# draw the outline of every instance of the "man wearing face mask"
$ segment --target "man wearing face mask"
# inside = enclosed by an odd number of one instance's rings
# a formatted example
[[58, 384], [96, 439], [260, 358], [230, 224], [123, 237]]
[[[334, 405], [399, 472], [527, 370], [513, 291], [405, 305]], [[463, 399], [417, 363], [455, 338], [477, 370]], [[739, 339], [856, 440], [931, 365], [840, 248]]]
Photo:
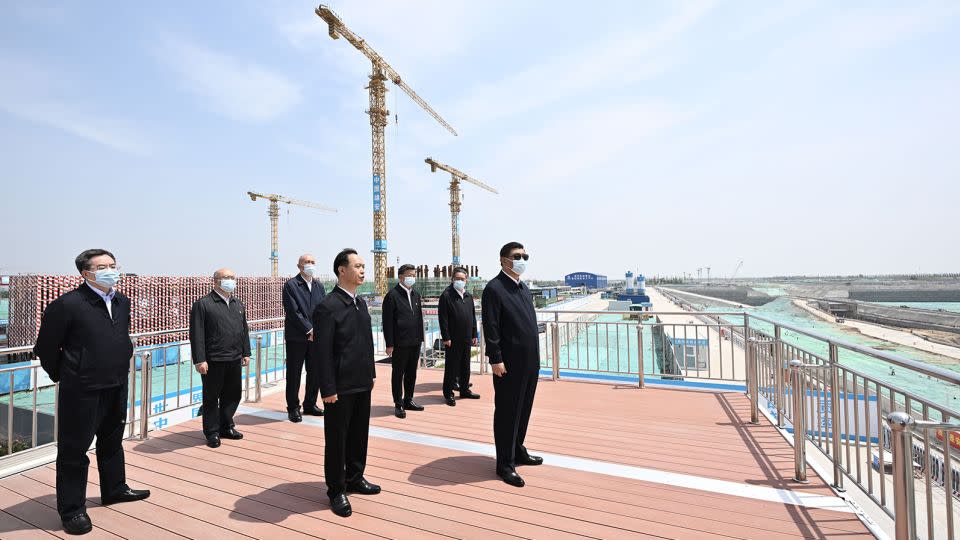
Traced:
[[56, 486], [57, 509], [66, 532], [70, 534], [85, 534], [93, 529], [85, 505], [89, 460], [86, 453], [95, 437], [101, 499], [103, 505], [146, 499], [150, 491], [130, 489], [125, 480], [125, 463], [122, 445], [127, 407], [128, 375], [133, 348], [129, 333], [130, 321], [130, 300], [114, 288], [120, 277], [114, 256], [107, 250], [92, 249], [82, 252], [74, 261], [85, 281], [79, 287], [57, 298], [45, 309], [34, 350], [44, 370], [59, 387], [57, 435]]
[[396, 418], [406, 418], [405, 410], [422, 411], [423, 407], [413, 401], [413, 397], [421, 347], [424, 337], [424, 326], [420, 294], [414, 290], [416, 269], [413, 265], [405, 264], [398, 269], [399, 283], [385, 295], [382, 307], [382, 323], [387, 355], [392, 358], [392, 391]]
[[445, 349], [445, 360], [443, 386], [443, 395], [448, 406], [455, 406], [454, 391], [454, 384], [459, 379], [461, 399], [478, 399], [480, 396], [470, 390], [470, 348], [477, 345], [477, 324], [473, 297], [466, 289], [467, 271], [461, 267], [455, 267], [452, 273], [453, 277], [451, 285], [444, 290], [439, 299], [438, 314], [441, 336]]
[[249, 363], [250, 353], [250, 340], [244, 305], [232, 295], [236, 287], [236, 274], [228, 268], [223, 268], [213, 273], [214, 288], [209, 294], [199, 299], [193, 304], [190, 315], [190, 343], [194, 366], [201, 375], [203, 391], [203, 406], [202, 422], [204, 435], [210, 448], [220, 447], [222, 438], [236, 440], [242, 439], [243, 435], [235, 429], [233, 418], [242, 398], [242, 367]]
[[317, 368], [311, 360], [310, 350], [315, 341], [312, 319], [313, 312], [326, 295], [323, 285], [314, 279], [316, 271], [316, 261], [314, 256], [310, 254], [300, 255], [297, 266], [299, 270], [298, 275], [288, 280], [283, 287], [282, 297], [285, 314], [285, 336], [287, 359], [286, 388], [286, 401], [289, 420], [296, 423], [302, 421], [300, 409], [299, 393], [302, 369], [306, 364], [306, 386], [303, 403], [303, 414], [318, 416], [323, 416], [323, 410], [316, 405], [319, 388]]
[[524, 487], [524, 482], [514, 468], [520, 465], [540, 465], [543, 461], [541, 457], [530, 455], [524, 445], [528, 425], [539, 374], [539, 333], [532, 295], [528, 287], [520, 279], [529, 257], [521, 243], [509, 241], [500, 251], [501, 273], [487, 284], [482, 295], [482, 317], [487, 356], [492, 369], [495, 396], [494, 431], [496, 451], [496, 472], [504, 482], [517, 487]]

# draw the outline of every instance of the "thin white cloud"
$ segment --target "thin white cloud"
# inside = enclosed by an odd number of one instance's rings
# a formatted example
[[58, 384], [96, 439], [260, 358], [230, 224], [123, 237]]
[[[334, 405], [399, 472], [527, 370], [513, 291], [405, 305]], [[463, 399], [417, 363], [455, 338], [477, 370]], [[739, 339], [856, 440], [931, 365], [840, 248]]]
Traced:
[[[523, 189], [536, 189], [567, 184], [577, 179], [589, 178], [591, 169], [607, 164], [631, 148], [642, 144], [644, 139], [656, 136], [682, 122], [690, 120], [695, 114], [668, 104], [610, 104], [585, 110], [570, 116], [560, 117], [539, 129], [504, 139], [496, 158], [490, 161], [496, 164], [497, 172], [490, 177], [509, 180], [511, 186]], [[609, 189], [616, 190], [617, 186], [606, 182]]]
[[74, 110], [65, 103], [36, 101], [12, 104], [7, 102], [0, 103], [0, 107], [9, 113], [34, 122], [47, 125], [111, 148], [136, 155], [148, 155], [151, 151], [150, 145], [127, 127], [99, 115], [91, 115]]
[[455, 120], [458, 124], [473, 126], [492, 123], [556, 103], [560, 101], [599, 89], [618, 88], [652, 77], [665, 71], [673, 60], [662, 48], [691, 29], [714, 9], [715, 2], [711, 0], [683, 3], [678, 11], [647, 32], [634, 29], [627, 33], [584, 46], [566, 54], [558, 54], [545, 61], [495, 82], [475, 87], [453, 105], [444, 109], [456, 111]]
[[78, 91], [75, 83], [71, 84], [53, 71], [38, 67], [35, 62], [5, 56], [0, 58], [0, 73], [4, 74], [4, 84], [0, 86], [0, 110], [25, 120], [49, 126], [107, 147], [124, 152], [139, 155], [151, 154], [151, 146], [137, 130], [123, 121], [112, 118], [110, 113], [92, 112], [89, 107], [77, 102]]
[[183, 38], [167, 35], [161, 38], [155, 52], [162, 62], [177, 74], [183, 87], [201, 99], [212, 110], [231, 119], [248, 122], [262, 122], [271, 120], [287, 112], [301, 102], [302, 96], [299, 86], [282, 75], [255, 63], [236, 58]]

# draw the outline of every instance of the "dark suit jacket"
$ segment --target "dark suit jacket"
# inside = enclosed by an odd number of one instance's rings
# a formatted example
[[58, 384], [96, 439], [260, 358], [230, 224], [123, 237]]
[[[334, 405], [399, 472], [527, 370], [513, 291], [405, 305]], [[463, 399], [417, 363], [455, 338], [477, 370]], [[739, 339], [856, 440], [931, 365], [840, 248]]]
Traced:
[[539, 340], [537, 320], [531, 292], [522, 281], [518, 284], [502, 272], [488, 283], [483, 291], [481, 305], [486, 353], [491, 364], [505, 362], [508, 373], [517, 368], [532, 369], [539, 369]]
[[401, 347], [418, 346], [424, 341], [424, 328], [421, 297], [415, 290], [411, 291], [410, 301], [408, 301], [406, 290], [399, 283], [385, 295], [382, 307], [382, 324], [386, 347]]
[[344, 290], [336, 286], [326, 296], [314, 312], [313, 319], [315, 346], [311, 347], [309, 353], [319, 367], [320, 389], [321, 396], [325, 398], [335, 394], [343, 395], [371, 390], [376, 374], [374, 364], [374, 348], [371, 319], [366, 304], [362, 299], [358, 299], [356, 304]]
[[469, 342], [477, 337], [477, 323], [474, 300], [470, 293], [465, 291], [462, 298], [452, 285], [443, 290], [439, 299], [438, 312], [439, 325], [442, 339], [460, 343]]
[[194, 302], [190, 314], [189, 336], [193, 363], [238, 361], [251, 355], [250, 337], [244, 304], [236, 297], [231, 298], [228, 306], [216, 291], [212, 291]]
[[55, 300], [44, 310], [34, 352], [40, 359], [41, 365], [53, 381], [79, 386], [84, 389], [91, 390], [121, 386], [127, 382], [133, 347], [129, 334], [130, 320], [130, 300], [124, 295], [116, 291], [111, 303], [112, 319], [103, 299], [84, 282], [76, 289], [66, 293]]
[[285, 340], [296, 342], [307, 342], [307, 332], [313, 329], [312, 315], [314, 311], [324, 298], [325, 292], [323, 285], [314, 278], [311, 290], [300, 273], [283, 284], [282, 299], [285, 315]]

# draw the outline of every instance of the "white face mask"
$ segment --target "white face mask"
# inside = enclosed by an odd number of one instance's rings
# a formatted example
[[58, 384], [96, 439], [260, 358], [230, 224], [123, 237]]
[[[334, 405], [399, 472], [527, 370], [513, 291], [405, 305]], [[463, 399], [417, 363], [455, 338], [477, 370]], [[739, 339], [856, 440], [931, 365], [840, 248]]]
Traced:
[[527, 261], [522, 259], [517, 260], [512, 260], [512, 270], [518, 275], [522, 275], [525, 271], [527, 267]]
[[220, 288], [225, 292], [229, 294], [233, 293], [236, 287], [236, 279], [220, 279]]
[[403, 278], [403, 284], [408, 288], [412, 288], [416, 282], [416, 278], [414, 277], [409, 277], [409, 276]]
[[303, 267], [303, 274], [311, 278], [313, 278], [315, 275], [316, 268], [314, 264], [305, 264]]
[[454, 282], [453, 280], [453, 285], [456, 290], [462, 292], [464, 291], [466, 286], [466, 282], [462, 280], [455, 280]]

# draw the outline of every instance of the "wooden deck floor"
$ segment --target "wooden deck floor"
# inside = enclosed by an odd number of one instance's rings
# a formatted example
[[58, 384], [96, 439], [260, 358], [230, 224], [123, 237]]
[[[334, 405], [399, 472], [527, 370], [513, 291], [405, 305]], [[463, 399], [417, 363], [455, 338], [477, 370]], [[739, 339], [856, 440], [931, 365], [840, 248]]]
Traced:
[[[380, 496], [351, 496], [354, 515], [343, 520], [329, 510], [322, 473], [323, 429], [313, 417], [299, 425], [284, 421], [282, 393], [271, 395], [236, 419], [245, 439], [225, 442], [217, 451], [205, 447], [197, 419], [154, 434], [148, 442], [126, 441], [128, 482], [134, 487], [153, 490], [148, 501], [100, 507], [95, 469], [90, 474], [88, 509], [95, 526], [91, 538], [420, 538], [443, 537], [495, 539], [509, 537], [540, 538], [797, 538], [872, 537], [853, 513], [806, 504], [786, 504], [768, 496], [785, 490], [819, 501], [839, 501], [811, 469], [807, 485], [792, 483], [792, 450], [769, 424], [753, 426], [744, 422], [748, 402], [741, 394], [629, 388], [587, 383], [540, 381], [527, 446], [532, 452], [548, 456], [543, 466], [518, 468], [528, 485], [514, 489], [495, 478], [492, 451], [492, 385], [487, 377], [474, 377], [474, 390], [483, 396], [448, 408], [440, 398], [440, 372], [427, 370], [420, 373], [417, 400], [427, 408], [402, 420], [392, 417], [388, 369], [381, 366], [374, 399], [367, 479], [384, 487]], [[53, 464], [0, 480], [0, 539], [64, 537], [55, 508]]]

